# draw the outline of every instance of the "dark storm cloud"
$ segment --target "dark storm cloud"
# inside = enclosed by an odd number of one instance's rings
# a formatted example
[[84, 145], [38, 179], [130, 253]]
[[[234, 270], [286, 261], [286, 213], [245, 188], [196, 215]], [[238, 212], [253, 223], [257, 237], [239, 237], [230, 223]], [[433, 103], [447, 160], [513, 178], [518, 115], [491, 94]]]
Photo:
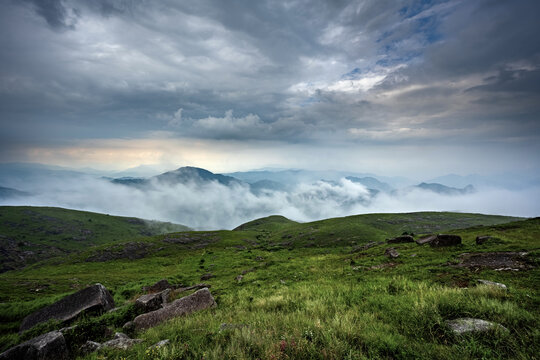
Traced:
[[447, 140], [474, 145], [480, 137], [503, 142], [508, 134], [532, 142], [531, 135], [540, 133], [538, 100], [539, 96], [540, 44], [536, 39], [540, 26], [535, 17], [540, 8], [536, 1], [364, 1], [174, 1], [156, 2], [128, 0], [29, 0], [1, 4], [0, 101], [3, 129], [1, 138], [27, 140], [46, 139], [116, 137], [143, 137], [156, 132], [178, 137], [221, 139], [270, 139], [323, 144], [328, 141], [383, 143], [407, 143]]

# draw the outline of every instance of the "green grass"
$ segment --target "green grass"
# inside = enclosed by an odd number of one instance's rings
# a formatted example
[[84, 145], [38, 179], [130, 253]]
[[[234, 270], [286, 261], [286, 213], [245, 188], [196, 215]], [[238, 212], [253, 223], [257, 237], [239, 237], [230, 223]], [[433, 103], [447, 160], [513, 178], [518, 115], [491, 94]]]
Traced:
[[[100, 282], [111, 290], [120, 311], [94, 318], [83, 319], [80, 331], [69, 336], [80, 341], [90, 338], [97, 341], [105, 326], [117, 331], [133, 315], [132, 301], [142, 293], [141, 288], [163, 278], [188, 285], [200, 282], [200, 276], [209, 272], [216, 275], [207, 282], [218, 304], [217, 308], [170, 321], [135, 335], [145, 341], [126, 351], [102, 350], [85, 358], [92, 359], [114, 358], [139, 359], [292, 359], [404, 359], [535, 358], [540, 350], [540, 270], [540, 218], [508, 223], [512, 219], [474, 214], [438, 213], [414, 213], [410, 214], [371, 214], [299, 224], [277, 216], [258, 220], [240, 231], [192, 232], [155, 236], [136, 240], [153, 244], [156, 251], [149, 256], [133, 261], [124, 259], [106, 262], [86, 262], [89, 256], [111, 246], [106, 244], [63, 259], [52, 259], [21, 270], [0, 274], [0, 348], [4, 349], [57, 325], [49, 323], [29, 334], [16, 335], [22, 317], [33, 311], [89, 284]], [[412, 243], [391, 245], [401, 254], [390, 266], [373, 267], [390, 263], [384, 252], [388, 245], [380, 245], [361, 252], [350, 253], [354, 245], [405, 233], [451, 232], [463, 236], [463, 245], [437, 249]], [[524, 271], [471, 270], [453, 266], [462, 252], [528, 251], [532, 269]], [[457, 337], [446, 328], [444, 321], [459, 317], [476, 317], [503, 324], [510, 331]], [[478, 278], [508, 284], [509, 292], [475, 284]], [[501, 240], [476, 246], [476, 235], [491, 235]], [[149, 346], [165, 338], [171, 339], [171, 345], [158, 349], [147, 350]], [[195, 242], [177, 243], [163, 241], [172, 238], [191, 239]], [[240, 283], [234, 279], [245, 270], [244, 278]], [[222, 323], [233, 325], [221, 330]]]
[[[92, 246], [145, 236], [190, 230], [187, 226], [156, 221], [149, 221], [136, 218], [112, 216], [96, 213], [48, 207], [10, 206], [0, 206], [0, 249], [9, 250], [12, 255], [8, 255], [4, 252], [0, 251], [0, 260], [5, 265], [9, 265], [15, 269], [31, 263], [48, 258], [82, 250]], [[31, 250], [34, 254], [22, 261], [17, 253]]]

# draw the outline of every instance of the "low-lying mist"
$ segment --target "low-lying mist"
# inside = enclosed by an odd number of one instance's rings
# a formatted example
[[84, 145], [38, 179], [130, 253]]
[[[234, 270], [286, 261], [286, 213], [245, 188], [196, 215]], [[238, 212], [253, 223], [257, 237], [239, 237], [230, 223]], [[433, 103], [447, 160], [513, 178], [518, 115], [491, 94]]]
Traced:
[[482, 188], [471, 194], [448, 196], [416, 188], [389, 193], [381, 192], [374, 194], [361, 184], [342, 179], [336, 182], [319, 181], [314, 183], [304, 183], [297, 185], [288, 192], [268, 190], [253, 193], [247, 184], [235, 184], [227, 186], [214, 182], [179, 184], [169, 185], [157, 182], [145, 189], [112, 183], [106, 179], [96, 179], [89, 176], [67, 179], [41, 179], [31, 184], [24, 184], [24, 190], [30, 192], [31, 196], [2, 200], [3, 205], [53, 206], [97, 212], [115, 215], [140, 217], [145, 219], [167, 221], [183, 224], [198, 230], [229, 229], [256, 218], [277, 214], [299, 221], [307, 221], [358, 214], [380, 212], [453, 211], [532, 217], [540, 215], [540, 187], [517, 191], [494, 188]]

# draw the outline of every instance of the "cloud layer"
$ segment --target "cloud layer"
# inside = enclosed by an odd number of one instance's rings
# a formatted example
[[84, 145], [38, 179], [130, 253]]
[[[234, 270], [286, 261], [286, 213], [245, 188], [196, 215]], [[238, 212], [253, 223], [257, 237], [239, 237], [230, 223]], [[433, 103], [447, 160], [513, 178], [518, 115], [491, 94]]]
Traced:
[[[0, 105], [2, 161], [26, 160], [21, 149], [28, 147], [54, 148], [79, 145], [81, 141], [111, 139], [204, 139], [215, 143], [226, 140], [250, 143], [263, 140], [310, 144], [321, 151], [335, 143], [347, 144], [360, 153], [365, 146], [384, 146], [399, 152], [398, 146], [446, 146], [476, 154], [504, 147], [518, 154], [514, 162], [538, 163], [540, 150], [540, 45], [534, 35], [540, 33], [540, 24], [536, 18], [540, 5], [535, 0], [501, 1], [382, 1], [378, 0], [330, 1], [303, 0], [285, 1], [233, 1], [201, 0], [196, 2], [124, 0], [26, 0], [1, 2], [0, 9]], [[500, 166], [511, 166], [511, 160]]]

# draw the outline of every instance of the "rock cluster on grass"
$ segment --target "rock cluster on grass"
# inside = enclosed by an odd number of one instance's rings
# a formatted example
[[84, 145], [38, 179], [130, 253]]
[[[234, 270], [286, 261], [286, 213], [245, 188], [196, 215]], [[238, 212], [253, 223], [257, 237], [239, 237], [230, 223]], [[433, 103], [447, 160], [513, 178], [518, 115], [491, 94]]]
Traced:
[[470, 333], [474, 333], [492, 331], [498, 330], [501, 331], [508, 331], [505, 327], [499, 324], [487, 321], [481, 319], [469, 318], [458, 318], [460, 319], [450, 320], [446, 321], [446, 323], [453, 333], [459, 335]]
[[80, 314], [84, 312], [104, 312], [114, 308], [114, 301], [108, 290], [102, 285], [98, 283], [92, 286], [86, 288], [66, 297], [55, 303], [39, 310], [29, 315], [23, 319], [20, 328], [21, 332], [27, 330], [40, 323], [52, 320], [58, 320], [62, 322], [74, 319]]
[[149, 328], [157, 325], [165, 321], [173, 318], [190, 314], [193, 312], [217, 306], [216, 305], [215, 301], [208, 288], [203, 288], [190, 295], [176, 300], [172, 302], [165, 307], [154, 311], [137, 316], [133, 321], [132, 324], [126, 324], [125, 327], [129, 329], [139, 330]]
[[[152, 294], [143, 295], [137, 299], [136, 306], [145, 313], [136, 317], [134, 321], [126, 324], [125, 328], [136, 330], [148, 328], [175, 317], [186, 315], [197, 311], [216, 306], [215, 300], [210, 293], [206, 284], [198, 284], [190, 287], [174, 289], [175, 293], [196, 289], [200, 289], [192, 294], [168, 303], [168, 298], [171, 292], [171, 288]], [[30, 328], [38, 323], [52, 319], [63, 321], [71, 320], [84, 311], [98, 310], [102, 312], [114, 307], [114, 302], [108, 290], [102, 284], [96, 284], [66, 297], [51, 305], [39, 310], [25, 318], [21, 326], [22, 330]], [[0, 354], [0, 360], [17, 360], [21, 359], [58, 360], [68, 359], [70, 355], [64, 334], [78, 326], [72, 326], [44, 334], [14, 347]], [[142, 341], [141, 339], [133, 339], [122, 333], [116, 333], [113, 339], [102, 343], [88, 341], [79, 348], [81, 354], [87, 354], [105, 348], [126, 349]], [[155, 290], [169, 283], [161, 281], [146, 290]], [[166, 343], [157, 343], [158, 348]], [[127, 326], [131, 323], [133, 327]]]
[[69, 359], [69, 353], [65, 338], [60, 331], [53, 331], [32, 339], [16, 346], [0, 354], [0, 360], [65, 360]]

